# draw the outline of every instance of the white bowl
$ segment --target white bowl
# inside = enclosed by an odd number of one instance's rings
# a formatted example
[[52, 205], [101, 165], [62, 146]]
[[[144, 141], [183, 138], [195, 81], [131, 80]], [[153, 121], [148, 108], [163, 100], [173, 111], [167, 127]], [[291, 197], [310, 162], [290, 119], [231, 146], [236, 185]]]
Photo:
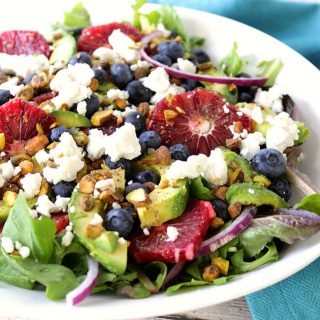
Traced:
[[[46, 300], [44, 292], [23, 290], [0, 282], [0, 316], [16, 316], [20, 318], [72, 320], [129, 319], [176, 313], [190, 310], [224, 302], [249, 294], [269, 286], [286, 278], [300, 270], [320, 256], [320, 233], [309, 240], [292, 245], [283, 253], [279, 261], [249, 273], [241, 275], [226, 285], [203, 287], [193, 291], [170, 296], [161, 294], [142, 300], [131, 300], [112, 295], [100, 295], [92, 296], [75, 308], [67, 306], [64, 301], [56, 303]], [[319, 167], [320, 155], [318, 144], [320, 136], [319, 128], [320, 122], [320, 114], [318, 110], [320, 103], [319, 85], [320, 81], [320, 71], [300, 55], [280, 42], [261, 32], [245, 25], [222, 17], [194, 10], [177, 8], [180, 16], [185, 25], [188, 32], [193, 35], [206, 36], [206, 47], [211, 54], [214, 61], [218, 61], [231, 49], [234, 40], [238, 42], [240, 54], [250, 60], [260, 61], [264, 59], [281, 58], [285, 64], [277, 82], [285, 85], [301, 111], [301, 118], [312, 131], [312, 137], [304, 144], [305, 159], [301, 167], [313, 180], [316, 185], [320, 186], [320, 171]], [[20, 1], [12, 0], [5, 3], [5, 10], [0, 11], [0, 29], [21, 28], [39, 29], [43, 30], [62, 16], [62, 12], [66, 9], [66, 1], [56, 1], [49, 4], [45, 1]], [[128, 2], [123, 0], [109, 1], [84, 1], [92, 16], [92, 20], [94, 24], [130, 19], [131, 12]], [[76, 1], [68, 1], [68, 9]]]

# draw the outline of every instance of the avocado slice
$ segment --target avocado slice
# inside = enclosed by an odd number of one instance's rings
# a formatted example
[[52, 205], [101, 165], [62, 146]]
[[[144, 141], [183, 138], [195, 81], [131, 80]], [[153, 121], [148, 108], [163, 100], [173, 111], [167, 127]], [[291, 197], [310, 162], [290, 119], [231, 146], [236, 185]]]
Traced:
[[81, 198], [86, 195], [78, 191], [74, 191], [72, 195], [68, 210], [69, 219], [73, 224], [74, 232], [80, 241], [87, 249], [92, 257], [94, 257], [100, 264], [111, 272], [118, 274], [122, 274], [125, 272], [127, 263], [127, 252], [128, 242], [124, 240], [120, 242], [117, 233], [105, 230], [102, 226], [102, 231], [98, 237], [89, 237], [86, 231], [87, 226], [89, 225], [95, 214], [100, 214], [103, 210], [103, 204], [99, 200], [95, 199], [93, 208], [89, 211], [84, 211], [81, 207]]
[[4, 201], [0, 201], [0, 223], [1, 223], [5, 222], [7, 218], [9, 215], [11, 209], [12, 208], [7, 206], [2, 202]]
[[226, 201], [230, 204], [237, 202], [239, 202], [244, 205], [254, 205], [259, 206], [266, 205], [270, 205], [275, 208], [287, 208], [288, 204], [285, 200], [275, 193], [268, 189], [257, 184], [253, 183], [236, 183], [229, 187], [226, 196]]
[[69, 61], [73, 54], [75, 54], [76, 50], [76, 41], [74, 37], [68, 34], [67, 34], [53, 44], [54, 48], [49, 60], [50, 64], [53, 64], [58, 61], [61, 62], [64, 66]]
[[[233, 105], [237, 103], [238, 97], [238, 91], [236, 86], [232, 84], [230, 85], [216, 83], [202, 82], [201, 82], [207, 90], [214, 92], [218, 94], [224, 98], [231, 104]], [[216, 76], [227, 76], [223, 72], [216, 69], [212, 67], [212, 68], [205, 70], [199, 72], [199, 74], [205, 75]]]
[[189, 185], [187, 180], [179, 180], [175, 186], [169, 186], [165, 188], [157, 187], [149, 194], [146, 194], [143, 189], [136, 189], [127, 195], [126, 199], [134, 205], [138, 213], [142, 228], [161, 225], [165, 222], [181, 215], [185, 210], [189, 196]]
[[52, 111], [52, 115], [54, 115], [59, 125], [60, 125], [64, 126], [68, 128], [81, 127], [89, 128], [91, 127], [91, 123], [89, 119], [84, 116], [77, 113], [65, 110], [56, 110]]

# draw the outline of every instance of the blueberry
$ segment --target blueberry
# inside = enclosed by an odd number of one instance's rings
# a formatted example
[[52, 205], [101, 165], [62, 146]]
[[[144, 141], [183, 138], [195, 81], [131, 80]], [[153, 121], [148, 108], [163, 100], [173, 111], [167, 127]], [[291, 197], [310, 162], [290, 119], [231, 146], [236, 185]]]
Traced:
[[291, 116], [292, 116], [295, 103], [294, 102], [290, 95], [286, 95], [288, 94], [284, 95], [283, 94], [282, 100], [282, 104], [285, 112], [286, 112]]
[[170, 57], [166, 56], [168, 55], [161, 54], [157, 54], [151, 57], [154, 59], [154, 60], [159, 62], [167, 66], [171, 66], [172, 65], [172, 61], [171, 61]]
[[111, 161], [111, 160], [110, 156], [106, 156], [105, 161], [106, 165], [111, 169], [114, 169], [121, 168], [125, 170], [126, 177], [130, 176], [132, 172], [132, 163], [128, 160], [123, 158], [115, 162]]
[[66, 127], [62, 126], [57, 126], [59, 127], [53, 127], [55, 128], [51, 129], [50, 137], [52, 141], [56, 141], [58, 142], [62, 134], [66, 132], [70, 132], [69, 131]]
[[285, 200], [287, 201], [290, 199], [292, 192], [292, 190], [290, 182], [284, 178], [277, 178], [275, 179], [274, 179], [269, 187], [269, 189], [276, 193], [280, 196]]
[[66, 197], [70, 197], [76, 185], [76, 183], [75, 182], [71, 182], [61, 181], [53, 186], [53, 191], [56, 196]]
[[125, 123], [130, 123], [133, 125], [134, 125], [136, 132], [138, 133], [142, 132], [145, 128], [146, 124], [146, 119], [144, 115], [138, 112], [132, 112], [128, 114], [128, 115], [125, 119]]
[[106, 229], [110, 231], [114, 231], [118, 232], [120, 237], [126, 237], [132, 230], [134, 222], [134, 219], [132, 215], [128, 210], [121, 208], [116, 208], [118, 209], [113, 209], [108, 212], [105, 217], [104, 221], [104, 225]]
[[29, 84], [30, 83], [32, 79], [35, 74], [30, 74], [28, 75], [24, 78], [24, 79], [22, 83], [25, 85]]
[[122, 207], [122, 209], [123, 209], [130, 213], [134, 219], [137, 217], [137, 211], [132, 207]]
[[191, 52], [196, 58], [198, 63], [201, 64], [207, 62], [211, 61], [210, 60], [210, 58], [207, 53], [203, 50], [199, 48], [192, 50], [192, 52]]
[[195, 89], [198, 85], [198, 82], [195, 80], [189, 79], [185, 79], [187, 80], [184, 80], [182, 84], [180, 86], [184, 88], [187, 91], [191, 91]]
[[237, 77], [244, 78], [250, 78], [251, 76], [247, 73], [242, 72], [238, 74]]
[[145, 131], [139, 136], [139, 140], [146, 143], [147, 148], [151, 148], [156, 149], [160, 147], [161, 143], [161, 138], [156, 132], [152, 131]]
[[95, 67], [97, 68], [93, 68], [94, 74], [94, 78], [98, 80], [99, 84], [102, 84], [106, 82], [107, 80], [107, 74], [105, 70], [104, 70], [100, 67]]
[[147, 153], [147, 148], [148, 150], [146, 143], [146, 142], [139, 140], [139, 143], [141, 147], [141, 156], [142, 156]]
[[95, 93], [92, 93], [90, 97], [84, 100], [86, 103], [86, 108], [87, 110], [85, 116], [89, 118], [91, 118], [93, 114], [99, 110], [100, 106], [100, 101], [98, 97]]
[[145, 170], [138, 172], [133, 176], [133, 180], [142, 184], [148, 182], [152, 182], [156, 184], [158, 184], [160, 181], [160, 176], [156, 173], [154, 171], [148, 170]]
[[147, 188], [142, 184], [138, 182], [134, 182], [132, 183], [127, 185], [125, 189], [125, 194], [128, 194], [133, 191], [137, 189], [143, 188], [146, 192], [148, 192]]
[[182, 58], [184, 54], [185, 50], [182, 44], [179, 43], [175, 41], [166, 41], [159, 43], [157, 49], [158, 49], [158, 53], [164, 55], [168, 56], [172, 61], [176, 61], [178, 58]]
[[7, 102], [12, 98], [12, 96], [9, 90], [0, 89], [0, 105], [2, 105]]
[[225, 222], [230, 220], [230, 217], [228, 211], [228, 205], [225, 201], [218, 199], [216, 199], [211, 201], [213, 207], [218, 217], [219, 217], [225, 221]]
[[253, 101], [253, 97], [248, 93], [246, 92], [242, 92], [239, 94], [238, 101], [239, 102], [244, 102], [249, 103]]
[[123, 63], [116, 63], [111, 66], [111, 76], [114, 83], [121, 89], [123, 89], [132, 79], [133, 81], [133, 76], [128, 65]]
[[244, 86], [242, 87], [238, 87], [238, 102], [245, 102], [249, 103], [253, 101], [255, 97], [257, 90], [257, 88], [255, 87], [248, 87]]
[[149, 89], [144, 86], [141, 81], [137, 80], [136, 80], [129, 82], [127, 86], [126, 87], [126, 91], [128, 91], [129, 97], [129, 102], [135, 105], [137, 105], [143, 102], [150, 102], [151, 97], [153, 96], [153, 92]]
[[253, 169], [259, 173], [264, 175], [271, 179], [277, 178], [281, 176], [285, 173], [286, 167], [286, 159], [280, 151], [270, 148], [260, 150], [253, 158], [252, 161], [252, 165]]
[[90, 55], [86, 52], [79, 52], [75, 54], [70, 58], [70, 59], [68, 63], [72, 65], [74, 65], [78, 63], [88, 64], [91, 68], [92, 66], [92, 60]]
[[190, 154], [188, 150], [184, 145], [180, 144], [176, 144], [174, 145], [173, 145], [169, 148], [171, 156], [172, 159], [177, 160], [186, 161]]

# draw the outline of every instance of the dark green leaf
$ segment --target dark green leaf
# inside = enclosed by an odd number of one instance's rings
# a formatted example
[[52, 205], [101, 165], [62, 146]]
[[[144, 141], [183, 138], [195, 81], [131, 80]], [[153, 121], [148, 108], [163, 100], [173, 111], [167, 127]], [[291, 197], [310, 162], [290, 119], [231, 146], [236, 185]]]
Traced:
[[193, 261], [188, 265], [186, 269], [186, 273], [190, 275], [196, 280], [202, 280], [202, 274], [204, 267], [210, 264], [210, 256], [207, 255], [207, 256], [200, 257]]
[[219, 256], [224, 259], [226, 259], [228, 254], [228, 253], [237, 251], [237, 246], [239, 241], [237, 236], [237, 238], [235, 238], [223, 246], [219, 248]]
[[167, 266], [166, 264], [162, 262], [157, 261], [149, 264], [145, 267], [148, 272], [152, 271], [152, 273], [156, 273], [157, 274], [155, 280], [154, 279], [154, 284], [158, 290], [162, 287], [163, 284], [167, 274]]
[[123, 284], [118, 285], [115, 289], [117, 294], [125, 296], [129, 298], [139, 299], [144, 298], [145, 298], [151, 295], [150, 291], [149, 291], [142, 286], [143, 285], [139, 283], [139, 284], [133, 286], [129, 285]]
[[142, 268], [138, 265], [134, 263], [129, 263], [128, 266], [129, 270], [130, 270], [136, 273], [137, 277], [140, 282], [144, 287], [144, 288], [153, 293], [159, 292], [158, 291], [158, 290], [153, 283], [149, 278]]
[[71, 11], [67, 12], [64, 13], [64, 25], [65, 25], [72, 28], [84, 28], [90, 26], [90, 16], [86, 9], [84, 7], [82, 3], [80, 2], [73, 7]]
[[266, 252], [262, 252], [258, 255], [256, 256], [255, 260], [251, 261], [245, 261], [244, 258], [244, 250], [242, 249], [238, 250], [231, 258], [232, 265], [233, 267], [232, 269], [234, 273], [235, 274], [247, 272], [255, 269], [265, 264], [273, 262], [278, 260], [278, 253], [275, 244], [272, 242], [266, 246], [267, 251]]
[[184, 288], [195, 287], [207, 285], [211, 284], [211, 283], [201, 280], [190, 279], [192, 280], [190, 281], [181, 283], [171, 286], [167, 288], [166, 293], [170, 294], [175, 293], [181, 289]]
[[237, 51], [238, 47], [236, 42], [234, 42], [233, 47], [230, 53], [221, 61], [220, 65], [225, 73], [229, 76], [231, 77], [236, 76], [242, 71], [243, 67], [243, 62], [239, 56]]
[[139, 12], [142, 6], [146, 3], [147, 3], [147, 0], [136, 0], [134, 4], [131, 6], [134, 12], [133, 17], [132, 23], [134, 27], [141, 29], [140, 18], [140, 12]]
[[299, 121], [295, 121], [295, 125], [296, 124], [299, 131], [299, 136], [298, 140], [295, 140], [294, 143], [295, 146], [302, 144], [310, 135], [311, 133], [310, 129], [307, 127], [306, 127], [304, 123]]
[[313, 212], [319, 215], [320, 215], [320, 194], [313, 194], [315, 195], [311, 195], [304, 198], [298, 203], [294, 206], [294, 208], [301, 209]]
[[55, 222], [51, 219], [43, 215], [40, 219], [34, 219], [30, 214], [30, 210], [23, 192], [21, 190], [17, 198], [6, 222], [4, 226], [2, 234], [30, 248], [33, 257], [40, 262], [48, 262], [53, 253], [54, 247], [54, 238], [56, 229]]
[[160, 9], [161, 21], [163, 25], [164, 25], [166, 29], [176, 32], [184, 40], [188, 38], [186, 34], [181, 20], [175, 9], [171, 6], [162, 6]]
[[37, 262], [30, 258], [25, 259], [18, 256], [10, 256], [2, 251], [2, 253], [7, 262], [11, 265], [11, 267], [27, 277], [33, 282], [37, 282], [41, 284], [46, 287], [46, 297], [51, 300], [57, 300], [65, 298], [66, 294], [79, 285], [79, 283], [72, 271], [66, 267], [54, 264], [48, 264]]
[[211, 200], [215, 199], [215, 196], [212, 195], [210, 189], [206, 187], [206, 183], [204, 179], [200, 176], [196, 178], [191, 180], [190, 187], [190, 197], [195, 199], [206, 200]]
[[205, 42], [205, 38], [199, 37], [190, 37], [189, 42], [190, 40], [190, 50], [191, 52], [194, 48], [198, 47], [203, 46]]
[[267, 83], [266, 81], [265, 86], [273, 86], [278, 75], [283, 65], [282, 61], [279, 59], [275, 59], [267, 61], [262, 61], [258, 66], [258, 67], [261, 71], [257, 74], [259, 77], [263, 77], [267, 78]]

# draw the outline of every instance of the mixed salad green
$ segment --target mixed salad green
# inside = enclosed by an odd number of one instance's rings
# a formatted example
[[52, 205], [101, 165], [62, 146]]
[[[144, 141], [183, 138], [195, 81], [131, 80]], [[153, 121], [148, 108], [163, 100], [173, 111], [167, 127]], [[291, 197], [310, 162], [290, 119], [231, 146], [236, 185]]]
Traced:
[[[91, 26], [90, 16], [81, 3], [65, 14], [63, 23], [52, 24], [52, 34], [47, 40], [36, 31], [7, 31], [0, 33], [0, 198], [1, 245], [0, 250], [0, 280], [24, 289], [44, 288], [47, 298], [53, 300], [65, 299], [74, 306], [91, 293], [112, 292], [132, 298], [144, 298], [159, 292], [174, 293], [184, 288], [224, 284], [239, 275], [278, 260], [280, 251], [284, 246], [310, 237], [320, 231], [320, 196], [318, 190], [297, 168], [301, 153], [301, 145], [311, 133], [302, 122], [294, 120], [295, 102], [275, 81], [283, 63], [278, 59], [261, 62], [257, 67], [257, 77], [243, 73], [245, 64], [238, 52], [237, 42], [219, 64], [213, 65], [208, 53], [201, 48], [206, 39], [187, 35], [175, 9], [166, 5], [146, 14], [141, 10], [146, 0], [137, 0], [133, 7], [133, 22], [115, 22], [99, 26]], [[304, 197], [293, 206], [289, 203], [293, 187]]]

